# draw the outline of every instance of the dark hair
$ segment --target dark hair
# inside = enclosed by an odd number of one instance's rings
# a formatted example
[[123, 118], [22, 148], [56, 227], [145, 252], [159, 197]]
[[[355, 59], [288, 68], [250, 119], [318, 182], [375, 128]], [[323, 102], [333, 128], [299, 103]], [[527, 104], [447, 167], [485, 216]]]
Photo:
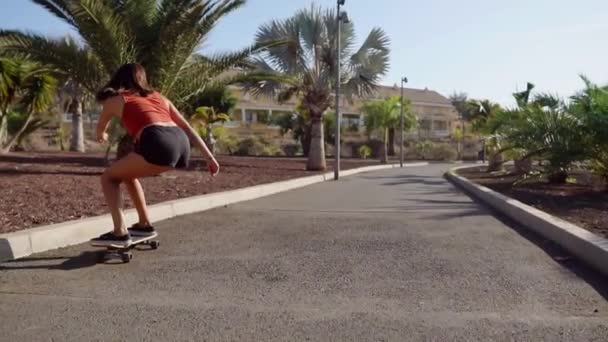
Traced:
[[117, 95], [123, 91], [140, 94], [138, 95], [145, 97], [149, 95], [153, 92], [153, 89], [149, 86], [145, 70], [139, 63], [129, 63], [121, 66], [116, 72], [108, 83], [97, 93], [96, 97], [97, 101], [102, 102], [109, 98]]

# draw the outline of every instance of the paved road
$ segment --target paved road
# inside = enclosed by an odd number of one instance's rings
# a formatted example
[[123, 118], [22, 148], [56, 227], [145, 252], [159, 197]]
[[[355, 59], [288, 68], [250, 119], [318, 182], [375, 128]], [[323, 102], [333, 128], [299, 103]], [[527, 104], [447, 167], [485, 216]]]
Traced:
[[162, 246], [157, 252], [139, 251], [130, 265], [95, 265], [93, 252], [87, 245], [76, 246], [0, 265], [0, 341], [171, 340], [205, 340], [282, 341], [286, 340], [445, 341], [608, 341], [608, 281], [574, 261], [559, 263], [553, 257], [565, 255], [548, 243], [498, 219], [440, 178], [445, 164], [427, 167], [369, 173], [204, 213], [161, 222]]

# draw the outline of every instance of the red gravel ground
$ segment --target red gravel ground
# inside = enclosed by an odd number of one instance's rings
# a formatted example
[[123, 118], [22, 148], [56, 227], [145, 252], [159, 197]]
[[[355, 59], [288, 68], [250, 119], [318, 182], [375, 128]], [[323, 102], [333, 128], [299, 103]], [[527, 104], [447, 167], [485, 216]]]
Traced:
[[[99, 177], [104, 169], [103, 156], [90, 154], [39, 154], [26, 153], [0, 156], [0, 234], [27, 228], [104, 214], [107, 210], [101, 191]], [[200, 160], [194, 160], [189, 171], [172, 171], [160, 176], [142, 179], [142, 183], [148, 204], [245, 187], [316, 174], [305, 171], [305, 159], [229, 157], [219, 156], [221, 171], [219, 177], [211, 178]], [[342, 165], [343, 169], [376, 164], [378, 161], [343, 160]], [[125, 191], [126, 206], [131, 207]], [[328, 160], [328, 166], [331, 172], [331, 161]]]
[[541, 182], [513, 186], [513, 182], [519, 178], [514, 174], [498, 175], [491, 175], [484, 172], [481, 168], [472, 171], [460, 172], [462, 176], [517, 200], [582, 227], [597, 235], [608, 238], [608, 191], [594, 191], [591, 186], [583, 184], [549, 184]]

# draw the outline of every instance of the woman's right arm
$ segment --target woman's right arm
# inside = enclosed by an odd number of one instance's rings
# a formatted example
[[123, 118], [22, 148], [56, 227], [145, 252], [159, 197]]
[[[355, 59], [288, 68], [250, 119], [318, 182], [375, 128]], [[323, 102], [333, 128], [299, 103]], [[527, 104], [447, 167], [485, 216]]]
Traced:
[[166, 100], [168, 104], [170, 112], [171, 118], [175, 123], [179, 127], [183, 129], [189, 138], [192, 143], [199, 149], [205, 158], [209, 161], [210, 171], [214, 177], [219, 171], [219, 164], [213, 155], [208, 148], [204, 141], [174, 105], [168, 100]]

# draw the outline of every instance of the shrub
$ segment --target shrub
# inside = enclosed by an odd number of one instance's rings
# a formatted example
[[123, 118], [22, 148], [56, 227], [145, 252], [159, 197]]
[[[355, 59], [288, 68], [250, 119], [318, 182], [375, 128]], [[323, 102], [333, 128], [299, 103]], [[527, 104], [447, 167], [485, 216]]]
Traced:
[[274, 156], [281, 155], [281, 149], [276, 144], [265, 139], [261, 137], [249, 137], [243, 139], [239, 141], [235, 154], [241, 156]]
[[[215, 148], [217, 154], [226, 154], [230, 155], [235, 154], [238, 148], [239, 143], [236, 137], [228, 133], [224, 134], [220, 134], [219, 136], [214, 132], [214, 136], [216, 137]], [[223, 128], [222, 126], [217, 128]]]
[[301, 146], [298, 144], [287, 144], [282, 147], [283, 153], [287, 156], [292, 157], [297, 156], [301, 149]]
[[443, 143], [441, 144], [435, 144], [430, 148], [429, 155], [431, 160], [448, 161], [454, 161], [457, 157], [457, 152], [455, 148], [449, 144]]
[[426, 160], [431, 159], [431, 151], [433, 148], [435, 144], [433, 142], [429, 141], [422, 141], [416, 143], [414, 149], [415, 149], [415, 153], [417, 157], [423, 160]]
[[367, 145], [363, 145], [359, 147], [358, 152], [358, 156], [363, 159], [366, 159], [370, 157], [372, 153], [372, 152], [371, 148]]
[[263, 149], [263, 145], [254, 137], [247, 137], [238, 141], [237, 149], [235, 153], [237, 155], [242, 156], [259, 155]]

